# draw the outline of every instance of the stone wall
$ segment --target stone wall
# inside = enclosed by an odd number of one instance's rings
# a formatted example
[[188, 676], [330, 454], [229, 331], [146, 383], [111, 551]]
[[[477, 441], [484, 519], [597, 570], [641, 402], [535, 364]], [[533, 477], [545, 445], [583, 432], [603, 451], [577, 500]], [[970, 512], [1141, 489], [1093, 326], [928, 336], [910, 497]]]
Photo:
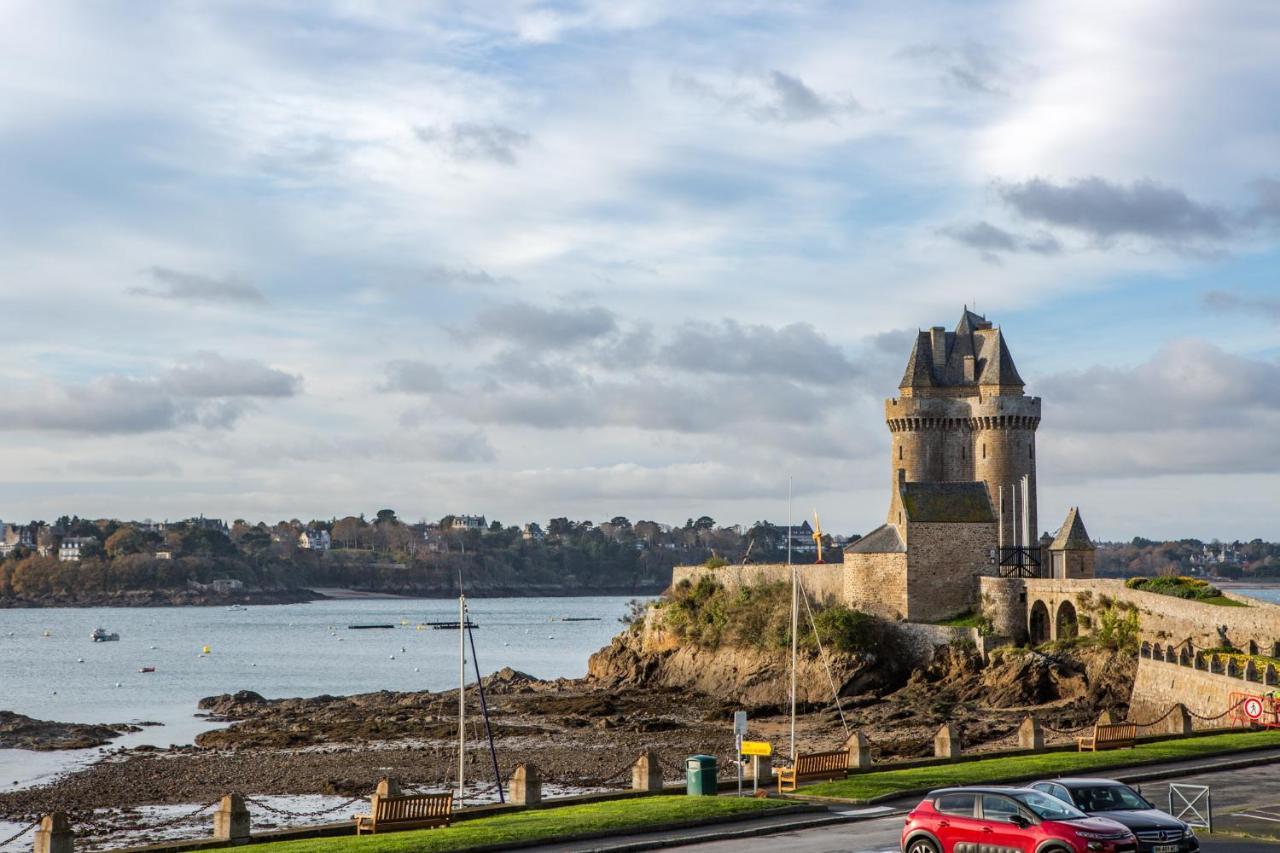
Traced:
[[920, 666], [926, 666], [930, 663], [940, 647], [955, 644], [972, 644], [975, 648], [980, 650], [982, 646], [982, 638], [976, 628], [955, 627], [911, 622], [900, 622], [893, 625], [893, 630], [902, 647], [902, 651]]
[[[1219, 728], [1243, 721], [1238, 713], [1222, 714], [1240, 701], [1238, 694], [1262, 695], [1276, 689], [1272, 670], [1272, 685], [1247, 677], [1244, 669], [1233, 669], [1229, 675], [1225, 664], [1211, 663], [1202, 656], [1198, 659], [1183, 657], [1185, 664], [1178, 663], [1173, 646], [1169, 648], [1172, 660], [1159, 660], [1150, 656], [1150, 644], [1144, 644], [1130, 702], [1129, 719], [1139, 722], [1148, 722], [1162, 715], [1175, 703], [1181, 703], [1191, 712], [1193, 729]], [[1250, 669], [1248, 675], [1261, 679], [1263, 674]], [[1218, 672], [1210, 671], [1209, 666], [1222, 670]]]
[[979, 600], [979, 575], [995, 573], [995, 567], [990, 565], [989, 551], [996, 539], [996, 525], [992, 523], [931, 523], [907, 522], [908, 561], [908, 608], [905, 617], [911, 621], [932, 622], [958, 615], [976, 606]]
[[1265, 648], [1280, 640], [1280, 606], [1231, 593], [1226, 595], [1249, 605], [1242, 607], [1222, 606], [1130, 589], [1119, 579], [990, 579], [980, 581], [985, 605], [993, 608], [988, 614], [999, 633], [1007, 633], [1014, 624], [1021, 624], [1025, 635], [1031, 610], [1037, 601], [1044, 603], [1055, 631], [1058, 614], [1066, 603], [1079, 614], [1088, 614], [1104, 605], [1104, 597], [1133, 605], [1139, 611], [1141, 638], [1176, 643], [1189, 639], [1201, 649], [1219, 645], [1217, 626], [1225, 625], [1231, 642], [1242, 647], [1252, 641]]
[[846, 553], [844, 567], [843, 600], [851, 608], [887, 619], [894, 620], [906, 618], [908, 609], [907, 582], [908, 574], [907, 553]]
[[[729, 590], [735, 590], [744, 586], [751, 586], [779, 582], [790, 583], [790, 568], [784, 564], [750, 564], [746, 565], [731, 565], [711, 570], [704, 566], [676, 566], [673, 570], [673, 586], [686, 578], [693, 584], [702, 576], [709, 575], [714, 577]], [[804, 564], [796, 566], [803, 586], [813, 600], [829, 604], [840, 602], [844, 594], [844, 565], [840, 562], [819, 564]]]

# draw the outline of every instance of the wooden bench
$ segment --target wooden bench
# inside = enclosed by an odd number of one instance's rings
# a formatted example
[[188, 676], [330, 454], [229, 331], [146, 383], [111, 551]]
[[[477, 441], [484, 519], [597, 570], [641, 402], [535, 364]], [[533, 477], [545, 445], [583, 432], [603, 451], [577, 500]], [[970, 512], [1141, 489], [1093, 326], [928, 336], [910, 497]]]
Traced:
[[1125, 747], [1133, 748], [1136, 744], [1136, 735], [1137, 725], [1133, 723], [1120, 723], [1116, 724], [1095, 725], [1091, 736], [1077, 738], [1078, 751], [1095, 751], [1108, 748]]
[[798, 755], [793, 767], [783, 767], [776, 769], [779, 793], [794, 792], [799, 782], [804, 781], [846, 778], [849, 767], [849, 752], [845, 750]]
[[453, 793], [440, 794], [421, 794], [394, 796], [372, 795], [370, 814], [355, 816], [356, 834], [371, 833], [389, 829], [405, 829], [449, 826], [451, 819]]

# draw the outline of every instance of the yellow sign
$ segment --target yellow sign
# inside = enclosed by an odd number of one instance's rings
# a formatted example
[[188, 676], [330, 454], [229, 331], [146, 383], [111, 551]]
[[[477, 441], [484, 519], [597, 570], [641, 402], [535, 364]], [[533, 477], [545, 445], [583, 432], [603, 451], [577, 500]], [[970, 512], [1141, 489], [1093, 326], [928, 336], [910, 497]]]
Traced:
[[772, 753], [772, 748], [770, 743], [757, 741], [747, 741], [743, 740], [741, 746], [741, 754], [745, 756], [770, 756]]

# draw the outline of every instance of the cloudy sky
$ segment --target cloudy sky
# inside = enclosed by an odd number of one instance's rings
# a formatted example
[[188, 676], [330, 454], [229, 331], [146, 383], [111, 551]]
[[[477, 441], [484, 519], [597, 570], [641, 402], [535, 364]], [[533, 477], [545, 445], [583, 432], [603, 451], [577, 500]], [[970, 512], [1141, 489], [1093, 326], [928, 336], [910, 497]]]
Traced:
[[830, 530], [866, 532], [884, 517], [890, 475], [880, 401], [895, 393], [914, 328], [956, 323], [966, 302], [1003, 327], [1030, 392], [1044, 397], [1040, 445], [1042, 527], [1078, 503], [1093, 536], [1280, 537], [1280, 110], [1280, 12], [1272, 2], [901, 3], [359, 2], [84, 3], [13, 0], [0, 5], [0, 381], [0, 519], [58, 516], [314, 518], [393, 507], [410, 519], [473, 511], [510, 523], [565, 514], [599, 521], [619, 513], [674, 523], [707, 512], [723, 523], [785, 518], [787, 476], [794, 477], [797, 514], [817, 508]]

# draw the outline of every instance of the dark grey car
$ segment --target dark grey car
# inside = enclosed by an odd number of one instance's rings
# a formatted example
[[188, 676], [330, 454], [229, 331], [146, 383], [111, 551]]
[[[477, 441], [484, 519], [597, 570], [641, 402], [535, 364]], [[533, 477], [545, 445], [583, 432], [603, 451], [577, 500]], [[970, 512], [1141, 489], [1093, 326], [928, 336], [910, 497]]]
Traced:
[[1200, 846], [1192, 828], [1184, 822], [1160, 810], [1132, 788], [1118, 781], [1096, 778], [1066, 778], [1036, 782], [1028, 787], [1058, 798], [1093, 816], [1105, 817], [1125, 825], [1137, 836], [1140, 853], [1198, 853]]

